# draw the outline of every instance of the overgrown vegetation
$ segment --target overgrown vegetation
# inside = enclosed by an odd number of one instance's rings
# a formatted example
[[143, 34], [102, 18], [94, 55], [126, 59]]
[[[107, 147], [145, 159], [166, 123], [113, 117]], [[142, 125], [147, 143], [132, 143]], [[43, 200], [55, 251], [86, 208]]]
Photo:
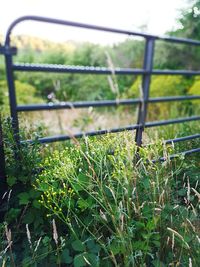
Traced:
[[7, 168], [9, 189], [4, 196], [4, 205], [6, 225], [2, 225], [1, 259], [2, 265], [11, 266], [58, 266], [150, 266], [188, 265], [191, 261], [194, 267], [199, 265], [199, 204], [198, 181], [200, 176], [199, 169], [199, 163], [193, 158], [188, 159], [180, 158], [162, 163], [152, 164], [150, 160], [176, 152], [172, 146], [164, 146], [159, 142], [154, 145], [140, 150], [140, 161], [136, 163], [135, 158], [137, 148], [133, 142], [133, 136], [129, 132], [118, 135], [110, 135], [94, 138], [87, 138], [79, 142], [66, 143], [65, 148], [57, 147], [52, 148], [35, 145], [22, 147], [19, 155], [21, 162], [20, 166], [12, 157], [11, 139], [9, 140], [6, 152], [7, 157]]
[[[4, 116], [3, 127], [6, 160], [7, 188], [5, 192], [1, 186], [1, 213], [4, 217], [0, 227], [0, 265], [5, 267], [60, 266], [97, 266], [135, 267], [146, 266], [185, 266], [196, 267], [200, 266], [200, 194], [199, 189], [200, 167], [199, 154], [186, 157], [180, 155], [170, 162], [169, 156], [182, 151], [199, 147], [199, 139], [166, 145], [162, 140], [199, 133], [200, 127], [197, 122], [193, 122], [144, 130], [144, 142], [151, 144], [139, 149], [135, 146], [133, 133], [110, 134], [98, 137], [84, 138], [80, 140], [75, 139], [61, 144], [41, 145], [37, 140], [51, 130], [40, 122], [36, 125], [28, 125], [24, 121], [32, 121], [31, 115], [26, 118], [20, 116], [20, 140], [33, 139], [33, 144], [23, 143], [17, 151], [8, 114], [9, 103], [4, 64], [0, 61], [0, 106]], [[141, 85], [141, 77], [78, 75], [80, 74], [50, 75], [39, 73], [32, 74], [17, 73], [16, 78], [17, 99], [19, 104], [65, 101], [112, 99], [140, 97]], [[128, 39], [121, 43], [104, 47], [88, 43], [80, 44], [71, 42], [64, 44], [57, 44], [39, 39], [23, 36], [12, 39], [21, 51], [14, 60], [20, 62], [99, 66], [141, 68], [143, 59], [144, 45], [142, 41]], [[156, 47], [154, 67], [162, 69], [166, 68], [177, 69], [196, 69], [200, 53], [195, 49], [177, 45], [173, 46], [160, 42]], [[200, 81], [198, 77], [166, 76], [152, 77], [150, 97], [180, 95], [199, 95]], [[148, 120], [155, 120], [171, 118], [199, 113], [199, 100], [181, 103], [153, 104], [148, 106]], [[168, 34], [198, 39], [199, 33], [198, 23], [192, 24], [199, 16], [199, 1], [195, 2], [190, 11], [183, 13], [180, 22], [183, 28]], [[75, 119], [73, 125], [84, 131], [90, 123], [94, 124], [97, 114], [89, 108], [81, 119]], [[131, 123], [134, 123], [136, 108], [119, 107], [118, 111], [131, 117]], [[60, 129], [64, 131], [61, 124], [61, 114], [57, 113]], [[164, 162], [159, 161], [160, 156], [166, 158]], [[102, 111], [97, 109], [98, 116], [102, 116]], [[107, 117], [112, 111], [104, 110]], [[114, 117], [110, 117], [109, 128]]]

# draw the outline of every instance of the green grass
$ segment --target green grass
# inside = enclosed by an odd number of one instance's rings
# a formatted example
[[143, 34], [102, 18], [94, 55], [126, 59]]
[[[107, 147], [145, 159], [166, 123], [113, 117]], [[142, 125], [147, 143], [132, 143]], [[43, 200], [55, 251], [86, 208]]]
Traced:
[[[186, 266], [190, 263], [194, 266], [199, 266], [199, 237], [200, 233], [199, 220], [199, 203], [198, 182], [200, 176], [198, 154], [186, 158], [180, 157], [172, 161], [168, 159], [167, 155], [199, 145], [197, 140], [192, 144], [188, 142], [181, 144], [163, 146], [160, 136], [166, 139], [174, 137], [175, 130], [181, 136], [195, 132], [194, 123], [170, 127], [170, 132], [165, 126], [157, 129], [157, 142], [153, 145], [139, 149], [140, 158], [138, 162], [138, 151], [133, 141], [133, 134], [127, 132], [83, 139], [43, 146], [37, 144], [31, 145], [22, 145], [20, 153], [20, 162], [15, 161], [13, 155], [13, 139], [10, 127], [6, 122], [5, 129], [6, 157], [9, 189], [4, 198], [5, 223], [1, 225], [0, 261], [2, 266], [148, 266]], [[152, 164], [151, 159], [167, 156], [166, 162]], [[35, 135], [32, 128], [30, 132], [22, 131], [22, 139]], [[155, 132], [148, 131], [148, 140], [155, 139]], [[11, 230], [11, 239], [8, 237]]]

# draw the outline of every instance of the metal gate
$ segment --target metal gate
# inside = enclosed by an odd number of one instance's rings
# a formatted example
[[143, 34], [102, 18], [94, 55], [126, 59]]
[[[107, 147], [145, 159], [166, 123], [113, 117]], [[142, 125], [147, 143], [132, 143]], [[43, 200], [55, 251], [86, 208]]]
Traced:
[[[175, 96], [150, 98], [149, 93], [151, 78], [152, 75], [200, 75], [200, 71], [182, 70], [158, 70], [153, 68], [154, 48], [156, 40], [160, 40], [171, 43], [180, 43], [195, 46], [200, 46], [200, 41], [171, 37], [163, 37], [106, 27], [91, 25], [56, 19], [34, 16], [25, 16], [17, 19], [11, 24], [7, 32], [4, 46], [1, 49], [1, 53], [5, 55], [6, 69], [10, 103], [10, 109], [15, 140], [18, 146], [22, 142], [32, 142], [32, 140], [20, 140], [19, 131], [18, 113], [21, 112], [45, 110], [52, 110], [76, 108], [99, 107], [126, 105], [139, 105], [139, 109], [137, 123], [125, 127], [86, 132], [81, 132], [72, 136], [75, 138], [79, 138], [85, 136], [91, 136], [100, 135], [108, 133], [115, 133], [128, 130], [135, 130], [136, 134], [135, 141], [138, 146], [142, 146], [142, 135], [145, 128], [155, 127], [159, 126], [200, 120], [200, 116], [194, 116], [160, 121], [146, 122], [147, 108], [148, 103], [154, 103], [200, 99], [200, 95], [192, 96]], [[12, 32], [16, 25], [27, 20], [35, 21], [43, 23], [55, 24], [83, 28], [93, 30], [120, 34], [124, 35], [144, 37], [145, 43], [145, 49], [143, 67], [142, 69], [122, 68], [117, 68], [113, 70], [116, 75], [142, 75], [142, 87], [143, 93], [141, 98], [133, 99], [113, 100], [95, 101], [69, 102], [50, 104], [18, 105], [16, 99], [16, 92], [14, 80], [14, 72], [24, 71], [27, 72], [41, 72], [64, 73], [98, 74], [111, 74], [114, 72], [110, 68], [87, 66], [87, 67], [45, 64], [32, 64], [28, 63], [18, 64], [13, 64], [13, 55], [16, 54], [16, 48], [11, 47], [10, 38]], [[41, 143], [48, 143], [67, 140], [72, 137], [68, 135], [61, 135], [57, 136], [45, 137], [37, 139]], [[178, 142], [195, 139], [200, 137], [200, 133], [195, 135], [187, 136], [164, 141], [167, 143]], [[200, 148], [188, 150], [183, 152], [186, 155], [196, 152], [200, 152]], [[171, 158], [175, 157], [177, 155], [171, 155]], [[165, 160], [163, 157], [159, 160]]]

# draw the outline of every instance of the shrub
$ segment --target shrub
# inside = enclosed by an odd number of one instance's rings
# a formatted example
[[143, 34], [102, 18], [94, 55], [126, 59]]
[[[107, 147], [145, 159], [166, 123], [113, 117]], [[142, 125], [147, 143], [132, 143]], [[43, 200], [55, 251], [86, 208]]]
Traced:
[[[36, 89], [32, 86], [26, 83], [23, 83], [19, 81], [16, 81], [15, 84], [16, 88], [16, 92], [17, 102], [20, 104], [29, 104], [40, 103], [42, 102], [41, 98], [37, 97], [36, 94]], [[0, 81], [0, 102], [5, 110], [8, 110], [9, 108], [8, 88], [6, 81]]]
[[[158, 97], [173, 96], [184, 95], [188, 93], [188, 89], [190, 86], [192, 82], [192, 80], [181, 76], [172, 76], [166, 75], [168, 76], [156, 76], [152, 77], [150, 89], [150, 97]], [[178, 114], [185, 113], [185, 110], [188, 105], [188, 103], [172, 102], [165, 103], [151, 104], [149, 104], [149, 113], [148, 115], [150, 119], [155, 119], [159, 116], [163, 118], [168, 118], [171, 116], [176, 116], [178, 112]], [[142, 81], [141, 77], [138, 77], [131, 87], [128, 92], [128, 97], [139, 97], [142, 84]]]
[[[191, 95], [200, 95], [200, 82], [199, 78], [196, 78], [194, 82], [190, 88], [189, 89], [188, 93]], [[193, 102], [194, 108], [198, 110], [199, 112], [199, 106], [200, 100], [194, 100]]]
[[[62, 245], [57, 247], [53, 238], [52, 223], [46, 216], [46, 211], [38, 201], [41, 195], [39, 191], [34, 189], [33, 186], [40, 170], [40, 164], [42, 161], [42, 157], [45, 152], [45, 147], [39, 146], [36, 141], [35, 144], [29, 144], [25, 143], [20, 145], [20, 150], [16, 150], [16, 146], [13, 137], [10, 120], [5, 120], [3, 124], [6, 162], [7, 185], [8, 187], [6, 192], [3, 192], [3, 197], [1, 200], [1, 213], [5, 214], [4, 218], [5, 222], [0, 224], [0, 266], [23, 266], [27, 267], [36, 266], [55, 266], [56, 262], [59, 257], [59, 252], [63, 246], [62, 240], [60, 238]], [[31, 133], [24, 129], [20, 132], [21, 140], [27, 139], [29, 135], [34, 136], [37, 138], [39, 134], [39, 129], [35, 129], [31, 128]]]
[[[187, 195], [188, 186], [184, 187], [185, 177], [182, 172], [183, 168], [182, 161], [178, 159], [175, 163], [153, 164], [147, 163], [151, 157], [159, 156], [162, 151], [162, 146], [145, 149], [141, 149], [140, 154], [142, 158], [138, 164], [133, 166], [133, 156], [136, 152], [136, 148], [132, 142], [128, 141], [127, 134], [125, 138], [108, 136], [93, 140], [87, 139], [82, 143], [67, 148], [62, 152], [55, 151], [52, 157], [46, 158], [44, 163], [45, 169], [37, 180], [36, 187], [42, 194], [40, 203], [48, 210], [48, 216], [59, 222], [61, 234], [68, 233], [66, 244], [74, 266], [84, 266], [88, 265], [97, 266], [144, 266], [148, 265], [157, 266], [167, 266], [178, 263], [185, 265], [190, 259], [194, 262], [198, 262], [198, 252], [190, 253], [196, 248], [198, 241], [189, 223], [197, 219], [183, 202], [183, 196]], [[194, 191], [190, 191], [191, 200], [197, 209], [197, 199]], [[195, 186], [196, 178], [190, 186]], [[177, 186], [175, 181], [180, 178]]]

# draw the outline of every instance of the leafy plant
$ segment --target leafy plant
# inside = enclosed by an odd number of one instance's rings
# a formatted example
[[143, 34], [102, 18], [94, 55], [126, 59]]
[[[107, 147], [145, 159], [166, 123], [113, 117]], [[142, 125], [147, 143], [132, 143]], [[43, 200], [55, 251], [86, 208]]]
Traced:
[[[45, 169], [36, 181], [36, 186], [42, 194], [40, 202], [48, 211], [48, 216], [59, 220], [63, 230], [67, 232], [72, 245], [70, 251], [75, 266], [84, 266], [88, 265], [97, 266], [105, 264], [128, 266], [137, 266], [156, 263], [156, 258], [165, 264], [174, 264], [176, 260], [184, 264], [191, 258], [194, 262], [198, 262], [197, 254], [193, 255], [190, 253], [191, 249], [198, 241], [186, 222], [186, 218], [191, 221], [194, 215], [182, 201], [176, 191], [181, 192], [181, 182], [175, 183], [183, 174], [185, 166], [181, 160], [159, 164], [152, 164], [148, 161], [163, 154], [162, 146], [158, 145], [151, 148], [141, 149], [140, 153], [141, 159], [137, 165], [133, 165], [133, 156], [137, 151], [129, 136], [124, 137], [114, 137], [108, 136], [93, 140], [87, 139], [76, 146], [66, 148], [62, 153], [55, 151], [52, 157], [48, 157], [44, 163]], [[86, 244], [89, 238], [98, 246], [98, 250], [91, 255], [97, 260], [93, 262]], [[176, 246], [171, 247], [171, 242], [176, 242]]]

